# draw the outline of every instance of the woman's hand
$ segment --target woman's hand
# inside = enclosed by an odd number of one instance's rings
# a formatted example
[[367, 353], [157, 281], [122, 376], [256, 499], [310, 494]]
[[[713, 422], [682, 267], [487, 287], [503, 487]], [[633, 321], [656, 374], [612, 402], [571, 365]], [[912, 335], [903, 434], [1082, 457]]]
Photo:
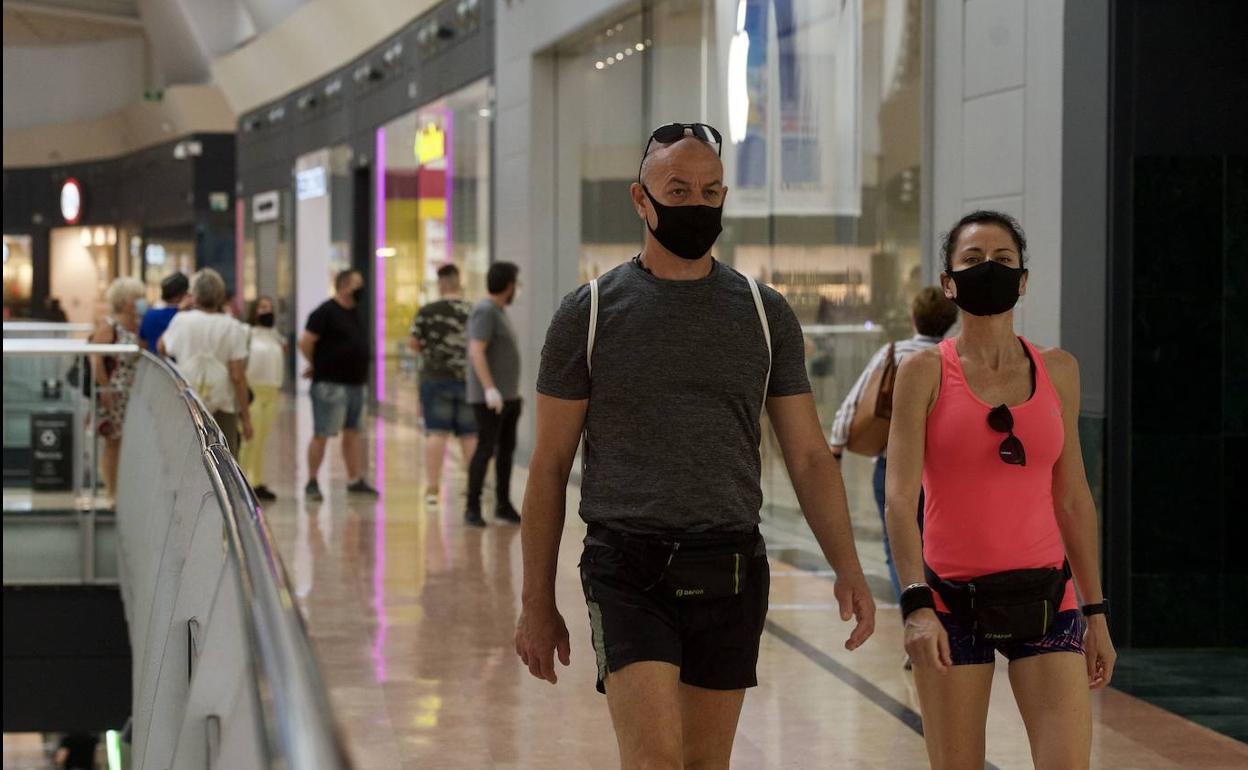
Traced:
[[1102, 689], [1110, 683], [1117, 658], [1117, 653], [1111, 640], [1105, 614], [1089, 616], [1084, 642], [1085, 656], [1088, 673], [1090, 689]]
[[913, 611], [906, 619], [904, 630], [904, 644], [913, 666], [930, 668], [940, 673], [947, 673], [952, 667], [952, 663], [948, 635], [935, 610], [924, 608]]

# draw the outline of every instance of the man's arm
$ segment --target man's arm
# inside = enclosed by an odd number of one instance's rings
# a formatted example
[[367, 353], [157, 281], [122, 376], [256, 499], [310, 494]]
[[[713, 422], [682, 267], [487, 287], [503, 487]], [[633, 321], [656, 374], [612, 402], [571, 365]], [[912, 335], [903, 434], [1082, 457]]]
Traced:
[[300, 351], [309, 364], [304, 372], [304, 377], [311, 377], [313, 370], [314, 350], [319, 339], [318, 335], [310, 331], [305, 330], [299, 339], [297, 345]]
[[844, 486], [839, 466], [823, 436], [812, 393], [770, 398], [767, 402], [768, 413], [777, 436], [787, 469], [805, 517], [825, 556], [837, 574], [836, 593], [843, 621], [855, 616], [858, 622], [846, 643], [846, 649], [854, 650], [870, 637], [874, 628], [875, 606], [856, 552]]
[[570, 651], [567, 629], [556, 607], [555, 586], [558, 555], [565, 518], [566, 488], [583, 429], [588, 400], [565, 400], [539, 394], [537, 398], [536, 441], [522, 509], [521, 535], [523, 562], [522, 609], [516, 636], [516, 650], [534, 676], [555, 683], [557, 679], [553, 657], [557, 649], [561, 663], [568, 666]]
[[475, 373], [482, 385], [483, 390], [495, 389], [495, 384], [489, 366], [486, 354], [487, 343], [483, 340], [471, 339], [468, 346], [468, 354]]

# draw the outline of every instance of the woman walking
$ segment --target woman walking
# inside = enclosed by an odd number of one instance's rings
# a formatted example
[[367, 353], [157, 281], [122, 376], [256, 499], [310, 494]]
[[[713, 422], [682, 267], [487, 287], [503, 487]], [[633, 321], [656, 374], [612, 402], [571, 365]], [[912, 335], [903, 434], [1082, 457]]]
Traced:
[[[913, 662], [930, 762], [935, 769], [984, 767], [985, 727], [996, 652], [1009, 659], [1009, 676], [1028, 734], [1035, 768], [1087, 768], [1090, 760], [1091, 720], [1089, 691], [1109, 684], [1116, 656], [1107, 627], [1100, 577], [1097, 515], [1085, 477], [1078, 434], [1079, 376], [1076, 359], [1062, 349], [1040, 349], [1014, 333], [1014, 305], [1026, 291], [1025, 236], [1015, 220], [998, 212], [976, 211], [960, 220], [944, 240], [942, 288], [962, 310], [960, 334], [929, 350], [913, 354], [902, 363], [896, 381], [887, 473], [886, 514], [895, 563], [901, 580], [906, 650]], [[914, 515], [921, 485], [926, 494], [922, 541]]]
[[252, 305], [248, 318], [248, 352], [246, 376], [252, 392], [251, 415], [253, 430], [253, 437], [243, 443], [240, 454], [240, 464], [258, 499], [266, 501], [276, 500], [276, 496], [264, 482], [264, 463], [267, 440], [276, 415], [284, 379], [286, 348], [283, 338], [275, 329], [275, 306], [271, 297], [261, 295]]
[[[100, 463], [110, 509], [115, 499], [121, 448], [122, 431], [136, 364], [136, 355], [93, 356], [92, 368], [98, 401], [97, 432], [104, 440]], [[140, 306], [144, 304], [145, 288], [142, 282], [132, 277], [119, 277], [111, 283], [104, 296], [110, 312], [98, 321], [89, 342], [100, 344], [140, 344], [138, 332], [142, 314]]]

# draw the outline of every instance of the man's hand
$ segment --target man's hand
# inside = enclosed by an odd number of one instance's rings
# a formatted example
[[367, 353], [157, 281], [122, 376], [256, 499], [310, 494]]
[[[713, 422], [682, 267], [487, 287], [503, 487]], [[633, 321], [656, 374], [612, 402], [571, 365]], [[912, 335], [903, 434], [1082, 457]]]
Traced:
[[485, 399], [487, 407], [498, 414], [502, 413], [504, 406], [504, 401], [500, 391], [496, 388], [488, 388], [485, 392]]
[[859, 572], [845, 577], [838, 576], [834, 586], [834, 592], [839, 604], [840, 616], [843, 621], [848, 621], [855, 617], [858, 622], [845, 643], [845, 649], [852, 651], [861, 646], [874, 632], [876, 608], [864, 575]]
[[948, 634], [934, 610], [925, 608], [913, 611], [906, 619], [904, 630], [905, 648], [914, 667], [928, 667], [942, 674], [947, 673], [952, 668], [952, 664]]
[[1085, 657], [1089, 678], [1089, 688], [1094, 689], [1102, 689], [1110, 683], [1117, 658], [1117, 654], [1109, 634], [1106, 618], [1104, 614], [1089, 616], [1087, 630], [1084, 641]]
[[545, 680], [553, 684], [557, 682], [557, 675], [554, 663], [554, 652], [558, 652], [559, 661], [566, 667], [570, 664], [570, 638], [565, 622], [553, 603], [537, 608], [527, 606], [523, 608], [518, 622], [515, 638], [516, 652], [534, 677]]

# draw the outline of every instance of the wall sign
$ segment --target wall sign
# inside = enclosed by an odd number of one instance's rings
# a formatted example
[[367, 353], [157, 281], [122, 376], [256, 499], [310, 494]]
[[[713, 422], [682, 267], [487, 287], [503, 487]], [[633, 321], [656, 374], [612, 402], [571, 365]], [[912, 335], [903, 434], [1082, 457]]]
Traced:
[[73, 416], [70, 412], [34, 413], [31, 418], [31, 438], [32, 454], [31, 485], [34, 490], [62, 491], [73, 489]]
[[296, 172], [296, 196], [299, 201], [320, 197], [327, 194], [326, 169], [319, 166]]
[[280, 196], [278, 191], [270, 191], [255, 195], [252, 199], [252, 220], [256, 223], [274, 221], [278, 219], [280, 212]]
[[82, 212], [82, 189], [80, 183], [75, 179], [71, 177], [63, 183], [60, 193], [60, 209], [64, 221], [68, 224], [75, 224], [79, 222]]

